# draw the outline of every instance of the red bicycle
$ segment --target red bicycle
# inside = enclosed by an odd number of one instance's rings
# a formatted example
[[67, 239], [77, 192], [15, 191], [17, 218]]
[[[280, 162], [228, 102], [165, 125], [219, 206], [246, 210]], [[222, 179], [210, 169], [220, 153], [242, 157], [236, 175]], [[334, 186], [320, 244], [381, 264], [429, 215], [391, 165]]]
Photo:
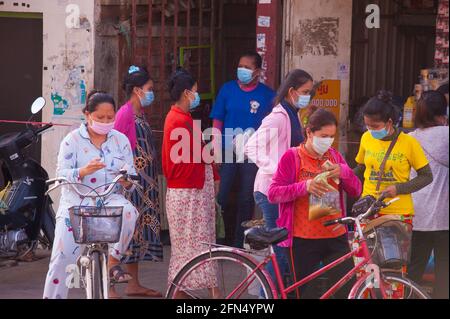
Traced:
[[[377, 213], [380, 209], [388, 206], [399, 199], [384, 203], [385, 194], [373, 202], [364, 214], [360, 214], [357, 218], [347, 217], [325, 222], [326, 227], [335, 224], [354, 225], [356, 237], [351, 252], [325, 266], [303, 279], [285, 288], [272, 245], [282, 242], [287, 238], [287, 229], [268, 230], [263, 227], [254, 227], [246, 231], [246, 241], [252, 249], [239, 249], [213, 244], [205, 243], [210, 249], [191, 260], [181, 269], [169, 286], [166, 297], [175, 299], [180, 293], [194, 299], [212, 299], [212, 290], [218, 288], [221, 293], [220, 298], [227, 299], [250, 299], [254, 298], [275, 299], [287, 299], [289, 293], [296, 291], [298, 287], [302, 286], [318, 277], [349, 259], [359, 259], [355, 267], [323, 294], [322, 299], [330, 298], [345, 284], [355, 276], [359, 277], [347, 298], [352, 299], [430, 299], [429, 295], [418, 285], [406, 277], [400, 269], [408, 262], [411, 236], [411, 226], [392, 216], [383, 216], [368, 222], [367, 219]], [[204, 269], [208, 267], [216, 272], [216, 287], [202, 286], [197, 270]], [[276, 282], [276, 286], [265, 267], [271, 262], [273, 266]]]

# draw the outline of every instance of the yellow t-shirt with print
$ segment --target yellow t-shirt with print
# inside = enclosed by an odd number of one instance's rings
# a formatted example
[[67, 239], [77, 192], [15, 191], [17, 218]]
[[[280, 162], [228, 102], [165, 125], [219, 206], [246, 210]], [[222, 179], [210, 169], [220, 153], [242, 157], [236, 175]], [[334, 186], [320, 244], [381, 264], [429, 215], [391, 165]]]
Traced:
[[[402, 132], [387, 161], [381, 183], [380, 192], [389, 186], [410, 181], [410, 176], [411, 168], [417, 171], [429, 164], [425, 154], [419, 142], [413, 137]], [[377, 198], [376, 186], [377, 186], [379, 170], [382, 162], [392, 141], [384, 141], [373, 138], [370, 132], [366, 132], [362, 137], [359, 151], [356, 158], [357, 164], [364, 164], [366, 168], [364, 175], [364, 184], [362, 196], [372, 195]], [[411, 194], [397, 196], [401, 199], [379, 212], [382, 214], [392, 214], [405, 215], [414, 214], [414, 208]]]

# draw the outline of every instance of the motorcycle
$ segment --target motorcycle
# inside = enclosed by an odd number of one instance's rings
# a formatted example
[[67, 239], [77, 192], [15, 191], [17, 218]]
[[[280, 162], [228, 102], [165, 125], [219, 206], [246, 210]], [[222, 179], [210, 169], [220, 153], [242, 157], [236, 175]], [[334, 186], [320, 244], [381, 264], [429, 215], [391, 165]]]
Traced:
[[[27, 256], [33, 256], [36, 249], [39, 245], [45, 249], [51, 249], [53, 243], [55, 230], [55, 215], [50, 197], [45, 195], [48, 187], [45, 183], [49, 176], [45, 169], [37, 162], [24, 154], [24, 150], [37, 142], [41, 134], [52, 127], [52, 123], [39, 128], [28, 126], [26, 130], [19, 133], [10, 133], [0, 136], [0, 162], [2, 162], [2, 172], [8, 186], [1, 192], [4, 196], [0, 196], [0, 259], [15, 260], [27, 260]], [[43, 109], [46, 103], [45, 99], [41, 97], [34, 101], [31, 108], [32, 117]]]

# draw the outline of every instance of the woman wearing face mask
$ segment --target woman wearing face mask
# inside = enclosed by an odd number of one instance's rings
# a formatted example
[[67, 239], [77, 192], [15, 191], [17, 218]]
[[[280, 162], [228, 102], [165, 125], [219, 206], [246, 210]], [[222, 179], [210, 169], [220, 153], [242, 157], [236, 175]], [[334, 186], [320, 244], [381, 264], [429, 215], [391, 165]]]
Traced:
[[[382, 191], [387, 194], [389, 198], [401, 198], [388, 207], [381, 210], [379, 214], [387, 214], [402, 215], [405, 221], [412, 223], [412, 218], [414, 214], [414, 208], [411, 194], [423, 188], [432, 182], [433, 176], [429, 163], [420, 144], [415, 138], [400, 131], [394, 125], [398, 118], [398, 114], [395, 107], [392, 103], [392, 93], [385, 91], [380, 91], [377, 95], [368, 101], [363, 110], [364, 121], [368, 131], [362, 136], [360, 148], [356, 158], [358, 165], [355, 169], [355, 173], [364, 181], [363, 196], [371, 195], [377, 198]], [[380, 175], [380, 168], [390, 148], [391, 152], [385, 164], [384, 171]], [[412, 168], [417, 172], [417, 177], [410, 179], [410, 175]]]
[[[313, 79], [310, 74], [302, 70], [297, 69], [289, 73], [286, 79], [282, 84], [275, 100], [276, 105], [272, 111], [263, 121], [261, 126], [252, 136], [248, 141], [245, 147], [245, 153], [258, 167], [258, 172], [256, 176], [254, 187], [254, 197], [256, 203], [262, 211], [266, 227], [270, 229], [277, 227], [276, 222], [279, 215], [278, 205], [269, 203], [267, 197], [268, 189], [280, 159], [287, 150], [292, 147], [296, 147], [304, 142], [304, 138], [301, 125], [298, 114], [300, 110], [306, 108], [310, 103], [313, 86]], [[286, 249], [282, 247], [274, 247], [278, 260], [284, 279], [289, 275], [289, 269]], [[269, 271], [275, 280], [272, 266], [269, 266]], [[274, 152], [273, 149], [277, 144], [278, 152]]]
[[449, 299], [449, 293], [449, 162], [449, 128], [447, 124], [447, 116], [446, 112], [447, 102], [444, 95], [436, 91], [428, 91], [423, 93], [417, 105], [415, 116], [415, 125], [418, 129], [410, 134], [420, 142], [430, 163], [434, 178], [431, 184], [412, 195], [414, 204], [415, 214], [413, 221], [413, 232], [411, 248], [411, 261], [407, 276], [420, 284], [432, 251], [434, 253], [435, 267], [435, 278], [432, 296], [436, 299]]
[[[236, 133], [235, 130], [242, 132], [247, 131], [254, 132], [259, 128], [263, 120], [272, 110], [275, 93], [272, 89], [260, 82], [262, 59], [258, 52], [243, 54], [240, 59], [237, 71], [237, 79], [224, 84], [217, 97], [210, 116], [213, 120], [213, 126], [222, 133], [221, 147], [223, 163], [220, 169], [221, 181], [218, 202], [224, 211], [230, 201], [229, 197], [234, 183], [238, 181], [236, 219], [230, 229], [235, 229], [233, 246], [242, 248], [244, 237], [244, 229], [241, 225], [242, 222], [249, 220], [253, 217], [254, 207], [253, 189], [258, 168], [255, 164], [243, 159], [243, 149], [238, 148], [234, 154], [235, 143], [232, 141], [238, 141], [242, 134]], [[225, 218], [226, 224], [229, 219]], [[218, 144], [214, 145], [218, 148]]]
[[[129, 139], [133, 150], [135, 162], [135, 168], [140, 178], [139, 184], [143, 187], [144, 192], [135, 191], [127, 197], [138, 210], [140, 214], [133, 239], [130, 245], [131, 254], [121, 261], [127, 265], [127, 270], [133, 278], [128, 282], [125, 294], [132, 297], [162, 297], [162, 293], [143, 287], [138, 280], [138, 261], [149, 261], [160, 262], [163, 258], [163, 249], [160, 239], [160, 216], [158, 198], [157, 154], [154, 142], [152, 129], [145, 118], [145, 109], [150, 108], [155, 98], [153, 90], [154, 84], [147, 71], [143, 67], [131, 66], [124, 80], [123, 87], [129, 101], [117, 112], [115, 129], [125, 134]], [[113, 289], [112, 297], [119, 297]]]
[[[296, 281], [303, 279], [315, 271], [321, 262], [328, 263], [350, 252], [346, 229], [343, 225], [324, 227], [323, 222], [344, 216], [344, 191], [348, 196], [357, 197], [361, 192], [361, 183], [348, 166], [341, 154], [331, 147], [337, 131], [337, 121], [333, 114], [320, 108], [310, 116], [306, 131], [307, 140], [299, 146], [288, 150], [281, 159], [268, 191], [268, 198], [270, 202], [279, 204], [280, 215], [277, 221], [278, 226], [289, 230], [289, 238], [281, 246], [290, 248], [291, 266]], [[314, 180], [315, 176], [328, 171], [328, 183], [334, 186], [339, 193], [339, 199], [340, 209], [328, 216], [310, 220], [309, 213], [309, 196], [321, 197], [330, 190], [325, 183]], [[334, 284], [353, 268], [353, 262], [348, 260], [329, 272], [329, 285]], [[311, 283], [300, 288], [300, 298], [319, 298], [313, 290]], [[348, 283], [336, 293], [336, 298], [347, 298], [353, 282]], [[334, 180], [339, 179], [338, 185]]]
[[[87, 96], [87, 104], [84, 110], [86, 118], [86, 124], [81, 124], [80, 128], [68, 134], [61, 143], [58, 160], [56, 176], [67, 178], [70, 182], [87, 184], [90, 188], [98, 189], [113, 181], [121, 169], [126, 169], [129, 174], [136, 174], [133, 165], [133, 156], [130, 144], [126, 136], [114, 129], [115, 111], [115, 101], [108, 93], [93, 91]], [[66, 299], [68, 294], [66, 283], [67, 274], [66, 269], [68, 265], [75, 264], [80, 253], [80, 246], [74, 242], [69, 215], [69, 208], [76, 206], [95, 206], [102, 203], [89, 199], [80, 199], [79, 195], [67, 186], [63, 188], [59, 207], [56, 218], [56, 228], [53, 249], [44, 289], [44, 298], [57, 299]], [[122, 195], [123, 189], [128, 189], [131, 185], [122, 181], [122, 187], [117, 187], [113, 193], [103, 201], [106, 206], [123, 206], [122, 228], [120, 241], [110, 247], [109, 258], [110, 276], [120, 283], [130, 279], [129, 274], [124, 273], [120, 266], [120, 260], [126, 253], [134, 231], [138, 213], [134, 206]], [[80, 192], [86, 192], [81, 185], [80, 186]]]
[[[169, 285], [182, 267], [192, 258], [204, 251], [205, 247], [203, 243], [214, 243], [216, 239], [215, 228], [215, 184], [219, 179], [213, 165], [205, 163], [202, 156], [204, 145], [201, 140], [202, 134], [201, 129], [193, 119], [189, 112], [199, 106], [200, 100], [195, 79], [185, 70], [180, 69], [171, 76], [168, 84], [169, 92], [174, 103], [165, 120], [162, 156], [163, 173], [167, 180], [166, 210], [169, 226], [171, 245], [171, 255], [168, 276]], [[204, 289], [210, 289], [212, 298], [220, 297], [217, 287], [216, 269], [209, 263], [184, 283], [189, 290]], [[177, 298], [188, 298], [187, 293], [181, 290]]]

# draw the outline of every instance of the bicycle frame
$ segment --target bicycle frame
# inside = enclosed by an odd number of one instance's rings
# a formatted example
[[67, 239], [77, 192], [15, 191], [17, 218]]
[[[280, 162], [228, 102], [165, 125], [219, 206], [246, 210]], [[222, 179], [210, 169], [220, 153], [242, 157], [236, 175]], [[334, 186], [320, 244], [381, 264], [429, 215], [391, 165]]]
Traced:
[[[370, 253], [365, 239], [363, 235], [358, 220], [357, 225], [359, 235], [360, 233], [359, 247], [325, 266], [320, 269], [288, 287], [285, 287], [282, 278], [281, 272], [272, 246], [270, 246], [270, 254], [260, 263], [255, 262], [257, 266], [225, 299], [230, 299], [238, 291], [243, 288], [247, 288], [254, 280], [249, 280], [257, 270], [261, 270], [264, 274], [269, 282], [272, 291], [275, 297], [278, 297], [278, 292], [280, 293], [282, 299], [287, 299], [287, 295], [291, 292], [304, 285], [330, 270], [336, 267], [345, 261], [357, 256], [361, 253], [363, 254], [363, 260], [358, 264], [327, 291], [320, 299], [328, 299], [345, 284], [350, 281], [353, 276], [360, 270], [367, 265], [372, 264], [371, 254]], [[265, 266], [270, 262], [272, 262], [276, 280], [279, 290], [275, 286], [271, 276], [265, 271]], [[370, 274], [367, 274], [360, 279], [353, 287], [357, 287], [361, 282], [367, 280]], [[384, 289], [380, 289], [383, 298], [386, 297]], [[231, 252], [242, 254], [242, 252], [234, 250]], [[349, 297], [355, 293], [353, 288]], [[384, 285], [383, 284], [380, 280], [380, 285]], [[246, 255], [247, 259], [250, 256]]]
[[[78, 259], [79, 263], [78, 266], [80, 270], [80, 274], [82, 274], [82, 268], [89, 269], [88, 273], [90, 276], [92, 259], [91, 257], [94, 252], [98, 253], [100, 257], [100, 265], [98, 265], [102, 267], [102, 278], [103, 298], [108, 300], [109, 286], [109, 276], [107, 262], [108, 255], [107, 252], [107, 248], [104, 247], [104, 244], [97, 243], [93, 244], [86, 245], [86, 246], [83, 252]], [[87, 298], [92, 300], [91, 292], [92, 294], [92, 289], [91, 285], [92, 278], [88, 278], [87, 273], [83, 281], [84, 286], [87, 290]], [[82, 258], [89, 258], [89, 265], [83, 265]]]

